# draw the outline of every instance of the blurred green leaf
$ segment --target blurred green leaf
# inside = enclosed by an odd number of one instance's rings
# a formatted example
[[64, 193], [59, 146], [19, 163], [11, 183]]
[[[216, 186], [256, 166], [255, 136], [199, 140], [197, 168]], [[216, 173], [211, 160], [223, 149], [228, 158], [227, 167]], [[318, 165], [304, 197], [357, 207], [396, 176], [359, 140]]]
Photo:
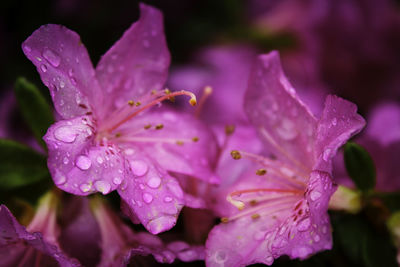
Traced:
[[27, 146], [21, 144], [10, 140], [0, 139], [0, 190], [8, 190], [36, 183], [50, 177], [47, 167], [46, 158]]
[[334, 243], [340, 246], [344, 254], [355, 264], [359, 266], [379, 267], [380, 266], [397, 266], [396, 259], [396, 250], [393, 245], [390, 237], [385, 227], [377, 228], [371, 224], [362, 216], [346, 215], [342, 215], [332, 220], [334, 231]]
[[15, 86], [15, 92], [18, 103], [22, 114], [25, 121], [29, 126], [38, 142], [46, 149], [46, 145], [42, 139], [50, 125], [54, 122], [54, 120], [51, 109], [44, 96], [43, 96], [35, 85], [29, 82], [25, 78], [21, 77], [16, 80]]
[[344, 159], [346, 168], [349, 175], [352, 179], [356, 185], [361, 191], [366, 192], [371, 191], [375, 187], [376, 179], [376, 172], [373, 160], [369, 154], [364, 148], [357, 144], [352, 142], [348, 142], [344, 148]]
[[382, 200], [386, 207], [392, 212], [399, 211], [400, 209], [400, 192], [398, 191], [396, 192], [379, 192], [374, 194], [374, 196], [375, 196]]

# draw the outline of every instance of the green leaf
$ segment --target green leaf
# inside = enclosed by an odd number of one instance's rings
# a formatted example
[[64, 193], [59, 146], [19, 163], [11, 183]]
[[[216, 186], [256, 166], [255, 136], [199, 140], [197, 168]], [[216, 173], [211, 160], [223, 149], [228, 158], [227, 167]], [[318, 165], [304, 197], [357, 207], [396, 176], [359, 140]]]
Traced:
[[45, 148], [47, 147], [42, 139], [50, 125], [54, 122], [52, 111], [49, 105], [44, 97], [35, 85], [29, 82], [25, 78], [21, 77], [16, 80], [15, 86], [15, 92], [18, 103], [23, 117], [25, 121], [29, 126], [38, 142]]
[[36, 183], [50, 177], [46, 162], [46, 158], [27, 146], [21, 144], [10, 140], [0, 139], [0, 190], [8, 190]]
[[346, 168], [349, 175], [352, 179], [358, 188], [365, 193], [372, 190], [375, 186], [376, 180], [376, 172], [373, 160], [369, 154], [364, 148], [357, 144], [352, 142], [348, 142], [344, 148], [344, 159]]
[[381, 199], [388, 209], [392, 212], [400, 211], [400, 192], [398, 191], [394, 191], [396, 192], [378, 192], [373, 195], [377, 197], [380, 199]]

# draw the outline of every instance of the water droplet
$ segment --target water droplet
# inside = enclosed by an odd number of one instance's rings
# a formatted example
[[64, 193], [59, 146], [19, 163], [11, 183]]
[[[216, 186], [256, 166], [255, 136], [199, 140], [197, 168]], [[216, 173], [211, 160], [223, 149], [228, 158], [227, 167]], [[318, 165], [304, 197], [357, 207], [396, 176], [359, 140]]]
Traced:
[[150, 188], [154, 188], [155, 189], [159, 187], [161, 183], [161, 181], [160, 177], [154, 176], [156, 177], [152, 177], [147, 183], [147, 184]]
[[27, 46], [26, 44], [24, 47], [24, 50], [28, 53], [32, 51], [31, 47]]
[[167, 196], [164, 198], [164, 202], [169, 203], [173, 200], [172, 197]]
[[85, 193], [91, 190], [92, 187], [91, 184], [88, 184], [84, 183], [80, 185], [80, 190], [84, 193]]
[[168, 183], [167, 186], [170, 191], [178, 198], [183, 198], [183, 192], [179, 185], [175, 183]]
[[63, 162], [64, 164], [68, 164], [69, 162], [69, 161], [68, 157], [64, 157]]
[[40, 67], [41, 71], [43, 72], [47, 72], [47, 66], [42, 64]]
[[103, 181], [99, 180], [100, 181], [96, 181], [94, 185], [96, 189], [97, 190], [103, 194], [104, 195], [110, 192], [111, 188], [111, 186], [107, 181]]
[[55, 67], [58, 67], [60, 64], [61, 60], [57, 53], [49, 49], [46, 49], [43, 53], [43, 57], [52, 65]]
[[309, 228], [311, 224], [311, 220], [308, 218], [307, 218], [303, 220], [298, 223], [297, 226], [298, 231], [305, 231]]
[[337, 119], [335, 118], [333, 118], [332, 123], [333, 126], [336, 126], [337, 124]]
[[215, 253], [215, 261], [218, 263], [223, 263], [228, 259], [227, 254], [224, 250], [217, 250]]
[[267, 265], [271, 265], [273, 263], [274, 259], [272, 256], [268, 256], [265, 258], [265, 262]]
[[312, 201], [315, 201], [321, 197], [321, 193], [318, 191], [314, 191], [316, 190], [312, 191], [311, 190], [310, 197]]
[[126, 155], [133, 155], [135, 151], [133, 149], [129, 148], [130, 149], [125, 149], [124, 152]]
[[146, 174], [148, 170], [148, 166], [144, 161], [140, 160], [133, 160], [135, 161], [130, 161], [130, 165], [134, 174], [134, 175], [138, 176], [142, 176]]
[[320, 237], [317, 233], [314, 237], [314, 241], [317, 242], [321, 241], [320, 240]]
[[116, 177], [113, 179], [113, 183], [117, 185], [120, 185], [122, 181], [120, 177]]
[[66, 178], [61, 172], [57, 171], [56, 172], [54, 176], [53, 175], [54, 183], [57, 185], [61, 185], [65, 183], [66, 183], [67, 179]]
[[147, 40], [143, 40], [143, 46], [146, 48], [148, 48], [150, 45], [149, 41]]
[[76, 162], [76, 166], [82, 170], [86, 170], [90, 168], [92, 163], [89, 157], [88, 157], [84, 155], [81, 155], [77, 157]]
[[104, 161], [102, 157], [100, 156], [98, 156], [97, 159], [96, 159], [99, 164], [102, 164]]
[[276, 129], [276, 131], [281, 138], [285, 140], [291, 140], [295, 138], [296, 137], [298, 133], [294, 124], [291, 120], [284, 118]]
[[65, 82], [64, 81], [60, 81], [60, 88], [64, 88], [65, 86]]
[[77, 134], [75, 133], [71, 127], [63, 126], [61, 126], [54, 131], [54, 135], [57, 140], [67, 143], [71, 143], [75, 141], [76, 139]]
[[328, 161], [330, 156], [331, 150], [332, 149], [327, 148], [323, 153], [323, 159], [324, 161]]
[[77, 82], [75, 78], [73, 77], [70, 78], [71, 83], [75, 86], [77, 85]]

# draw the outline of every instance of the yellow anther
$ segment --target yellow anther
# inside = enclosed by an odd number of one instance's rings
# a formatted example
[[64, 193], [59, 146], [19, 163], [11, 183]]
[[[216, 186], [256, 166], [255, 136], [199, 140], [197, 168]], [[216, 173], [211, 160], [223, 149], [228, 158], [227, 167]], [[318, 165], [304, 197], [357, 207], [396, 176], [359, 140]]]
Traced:
[[260, 217], [260, 215], [256, 213], [256, 214], [251, 215], [251, 217], [253, 220], [261, 218]]
[[117, 133], [116, 132], [115, 137], [120, 137], [121, 135], [121, 133]]
[[241, 155], [239, 151], [235, 150], [232, 150], [231, 153], [231, 155], [234, 160], [238, 160], [241, 159]]
[[131, 107], [132, 106], [135, 104], [133, 100], [129, 100], [128, 103]]
[[198, 142], [199, 141], [199, 137], [193, 137], [192, 140], [194, 142]]
[[204, 94], [209, 95], [213, 92], [213, 90], [211, 86], [206, 86], [204, 89]]
[[261, 168], [262, 169], [258, 169], [256, 172], [256, 175], [262, 176], [266, 174], [267, 172], [265, 169]]
[[163, 129], [164, 125], [163, 124], [159, 124], [154, 127], [156, 128], [154, 129], [159, 130]]
[[255, 200], [252, 200], [248, 203], [252, 206], [254, 206], [258, 204], [259, 203]]
[[184, 142], [179, 140], [175, 142], [177, 143], [176, 144], [180, 146], [184, 145]]
[[194, 106], [198, 103], [197, 102], [195, 95], [194, 97], [191, 97], [191, 100], [190, 98], [189, 103], [193, 106]]
[[233, 134], [235, 130], [235, 125], [226, 125], [225, 128], [225, 134], [228, 135], [228, 136]]
[[151, 128], [152, 125], [150, 124], [148, 124], [144, 126], [144, 130], [145, 128], [146, 130]]
[[141, 104], [141, 102], [139, 101], [138, 102], [137, 101], [135, 105], [137, 106], [140, 106]]
[[226, 217], [222, 217], [221, 220], [222, 223], [228, 223], [229, 221], [230, 220]]
[[241, 201], [233, 199], [231, 195], [228, 195], [226, 199], [229, 202], [233, 205], [239, 209], [237, 210], [243, 210], [245, 208], [245, 204]]
[[167, 88], [164, 90], [165, 94], [170, 94], [172, 92]]

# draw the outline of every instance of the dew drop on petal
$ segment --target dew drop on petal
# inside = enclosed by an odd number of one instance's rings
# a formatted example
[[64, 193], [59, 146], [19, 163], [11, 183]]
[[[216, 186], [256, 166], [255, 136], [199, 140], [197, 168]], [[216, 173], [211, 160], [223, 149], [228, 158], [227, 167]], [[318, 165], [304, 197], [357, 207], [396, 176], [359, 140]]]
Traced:
[[337, 124], [337, 119], [335, 118], [333, 118], [332, 123], [333, 126], [336, 126]]
[[147, 181], [147, 185], [151, 188], [155, 188], [154, 189], [159, 187], [161, 183], [161, 179], [159, 177], [155, 176], [155, 177], [150, 178], [148, 182]]
[[64, 81], [60, 81], [60, 88], [64, 88], [65, 86], [65, 82]]
[[75, 86], [77, 85], [77, 82], [75, 78], [73, 77], [70, 78], [71, 83]]
[[64, 164], [68, 164], [69, 162], [69, 161], [68, 157], [64, 157], [63, 162]]
[[116, 176], [113, 180], [113, 183], [117, 185], [120, 185], [122, 181], [121, 178], [117, 177]]
[[164, 202], [169, 203], [173, 200], [172, 197], [167, 196], [164, 198]]
[[99, 164], [102, 164], [104, 161], [102, 157], [100, 156], [98, 156], [96, 160]]
[[65, 126], [61, 126], [54, 131], [54, 137], [58, 140], [67, 143], [71, 143], [75, 141], [77, 134], [69, 127]]
[[84, 170], [86, 170], [90, 168], [92, 163], [89, 157], [85, 156], [86, 155], [81, 155], [77, 157], [76, 161], [76, 165], [79, 169]]
[[144, 161], [138, 160], [132, 160], [134, 161], [130, 161], [130, 165], [132, 169], [134, 175], [138, 176], [142, 176], [146, 174], [148, 170], [148, 166]]
[[28, 46], [26, 45], [25, 44], [24, 49], [25, 51], [29, 53], [30, 52], [32, 51], [31, 47]]
[[321, 193], [319, 191], [315, 191], [315, 190], [311, 192], [310, 195], [311, 200], [314, 201], [318, 200], [321, 196]]
[[331, 149], [327, 148], [323, 153], [323, 159], [324, 161], [328, 161], [329, 160], [330, 152], [331, 154]]
[[314, 241], [317, 242], [321, 241], [320, 240], [320, 237], [317, 233], [314, 237]]
[[79, 186], [81, 187], [79, 187], [82, 192], [85, 193], [91, 190], [91, 186], [92, 188], [91, 184], [88, 184], [84, 183]]
[[130, 149], [125, 149], [124, 152], [126, 155], [133, 155], [135, 151], [133, 149], [129, 148]]
[[148, 204], [152, 202], [153, 200], [153, 196], [151, 194], [147, 193], [143, 193], [142, 197], [144, 202]]
[[311, 224], [311, 220], [308, 218], [307, 218], [303, 220], [298, 223], [297, 226], [298, 231], [305, 231], [309, 228]]
[[223, 263], [228, 260], [227, 253], [223, 250], [217, 250], [215, 253], [215, 261], [218, 263]]
[[98, 180], [100, 181], [96, 181], [94, 185], [96, 189], [97, 190], [103, 194], [104, 194], [104, 195], [109, 193], [111, 189], [111, 185], [106, 181], [104, 181]]
[[57, 53], [49, 49], [46, 49], [43, 53], [43, 57], [52, 65], [55, 67], [58, 67], [60, 64], [61, 60]]
[[40, 66], [41, 71], [43, 72], [47, 72], [47, 66], [43, 64]]
[[54, 183], [57, 185], [61, 185], [65, 183], [66, 183], [67, 179], [66, 180], [65, 174], [64, 176], [61, 172], [57, 171], [56, 172], [54, 176], [53, 175]]

